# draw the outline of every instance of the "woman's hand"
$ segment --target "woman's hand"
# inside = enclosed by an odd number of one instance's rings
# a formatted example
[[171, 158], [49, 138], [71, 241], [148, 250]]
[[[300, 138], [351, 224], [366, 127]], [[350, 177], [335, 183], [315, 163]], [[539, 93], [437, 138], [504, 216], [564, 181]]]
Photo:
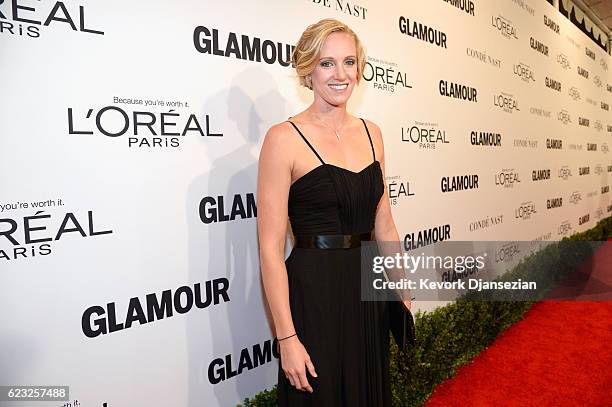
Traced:
[[281, 356], [282, 368], [287, 378], [293, 386], [300, 390], [311, 392], [312, 394], [313, 390], [308, 382], [306, 374], [306, 368], [312, 377], [318, 377], [315, 371], [315, 369], [307, 352], [299, 339], [295, 336], [279, 342]]

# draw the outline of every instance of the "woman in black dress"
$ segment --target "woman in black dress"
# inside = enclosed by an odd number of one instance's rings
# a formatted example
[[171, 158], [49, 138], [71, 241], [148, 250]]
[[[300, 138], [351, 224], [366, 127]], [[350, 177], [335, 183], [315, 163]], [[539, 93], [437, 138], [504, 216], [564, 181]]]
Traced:
[[[348, 26], [336, 20], [326, 19], [307, 27], [297, 44], [291, 59], [302, 85], [313, 91], [314, 100], [307, 109], [291, 118], [270, 128], [265, 137], [259, 159], [257, 202], [258, 212], [258, 232], [262, 278], [280, 349], [278, 388], [279, 406], [390, 406], [388, 310], [384, 302], [360, 301], [360, 242], [364, 240], [399, 241], [384, 183], [384, 152], [381, 131], [375, 123], [350, 115], [345, 108], [354, 86], [359, 83], [365, 64], [365, 53], [357, 36]], [[291, 255], [284, 261], [285, 243], [288, 219], [295, 239]]]

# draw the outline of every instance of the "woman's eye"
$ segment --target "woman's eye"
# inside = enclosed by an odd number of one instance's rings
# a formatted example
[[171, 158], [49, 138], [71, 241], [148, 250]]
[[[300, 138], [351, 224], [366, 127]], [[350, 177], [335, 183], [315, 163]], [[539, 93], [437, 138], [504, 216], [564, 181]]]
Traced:
[[348, 60], [345, 62], [349, 65], [354, 65], [355, 63], [355, 61], [351, 59], [349, 60]]
[[324, 61], [319, 64], [323, 67], [331, 67], [333, 65], [331, 61]]

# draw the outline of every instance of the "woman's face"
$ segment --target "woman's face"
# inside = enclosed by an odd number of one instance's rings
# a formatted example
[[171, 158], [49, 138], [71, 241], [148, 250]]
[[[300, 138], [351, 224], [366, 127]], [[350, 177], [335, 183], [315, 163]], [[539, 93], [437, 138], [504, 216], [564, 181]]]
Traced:
[[320, 54], [320, 58], [314, 70], [311, 75], [312, 87], [315, 94], [333, 106], [337, 106], [345, 104], [348, 100], [352, 92], [357, 79], [357, 68], [356, 47], [354, 39], [350, 34], [342, 32], [334, 32], [329, 35], [322, 46]]

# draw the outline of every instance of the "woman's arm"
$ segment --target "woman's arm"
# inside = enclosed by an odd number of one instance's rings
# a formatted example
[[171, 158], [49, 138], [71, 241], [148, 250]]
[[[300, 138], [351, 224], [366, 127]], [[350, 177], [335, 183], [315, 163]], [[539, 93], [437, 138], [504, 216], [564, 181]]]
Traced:
[[284, 134], [281, 125], [276, 125], [269, 130], [265, 137], [260, 154], [258, 168], [257, 195], [257, 227], [259, 243], [260, 268], [267, 300], [269, 304], [277, 337], [281, 338], [291, 335], [295, 332], [290, 312], [288, 297], [288, 283], [286, 269], [284, 263], [285, 240], [287, 231], [288, 207], [288, 193], [291, 182], [291, 159], [286, 151], [286, 144], [283, 139]]
[[382, 171], [384, 187], [384, 192], [379, 202], [376, 210], [375, 225], [375, 240], [385, 242], [399, 242], [399, 236], [392, 216], [385, 178], [385, 166], [384, 145], [380, 128], [372, 122], [367, 121], [369, 131], [371, 135], [375, 150], [376, 157], [380, 163]]
[[287, 272], [284, 261], [284, 256], [288, 214], [288, 194], [291, 183], [292, 157], [288, 152], [286, 123], [273, 126], [266, 134], [260, 154], [258, 170], [257, 195], [257, 224], [259, 244], [260, 266], [264, 289], [273, 319], [276, 336], [280, 338], [291, 337], [279, 342], [281, 353], [282, 367], [291, 384], [300, 390], [313, 391], [306, 378], [306, 367], [315, 378], [317, 376], [309, 356], [298, 337], [292, 335], [296, 333], [290, 310]]
[[[402, 249], [395, 223], [393, 218], [388, 195], [388, 191], [385, 174], [385, 164], [384, 145], [381, 130], [377, 125], [367, 120], [367, 122], [375, 149], [376, 156], [380, 163], [382, 172], [384, 188], [384, 192], [377, 206], [375, 221], [375, 240], [379, 242], [383, 242], [383, 255], [394, 256], [397, 254], [402, 254]], [[410, 292], [401, 292], [400, 294], [404, 299], [404, 303], [409, 310], [411, 307]], [[397, 279], [402, 276], [396, 276]]]

